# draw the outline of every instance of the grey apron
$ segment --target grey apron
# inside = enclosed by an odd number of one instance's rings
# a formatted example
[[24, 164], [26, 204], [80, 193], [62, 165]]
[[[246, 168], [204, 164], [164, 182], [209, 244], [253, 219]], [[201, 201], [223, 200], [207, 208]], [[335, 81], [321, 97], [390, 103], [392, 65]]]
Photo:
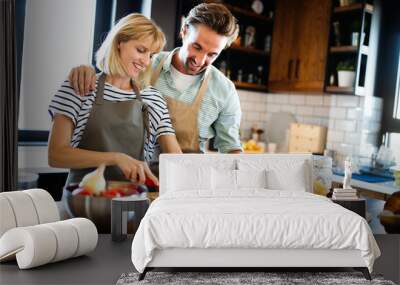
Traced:
[[[149, 125], [147, 105], [143, 102], [139, 91], [136, 85], [131, 82], [134, 91], [136, 95], [136, 99], [120, 102], [104, 101], [104, 87], [106, 75], [102, 74], [98, 81], [96, 96], [95, 101], [92, 108], [81, 140], [77, 147], [83, 149], [101, 152], [119, 152], [124, 153], [138, 160], [144, 161], [144, 152], [145, 130], [147, 131], [147, 135], [149, 135]], [[70, 169], [66, 185], [80, 182], [85, 175], [96, 168], [85, 168], [83, 169]], [[116, 166], [107, 166], [104, 175], [106, 180], [112, 180], [127, 181], [122, 171]]]

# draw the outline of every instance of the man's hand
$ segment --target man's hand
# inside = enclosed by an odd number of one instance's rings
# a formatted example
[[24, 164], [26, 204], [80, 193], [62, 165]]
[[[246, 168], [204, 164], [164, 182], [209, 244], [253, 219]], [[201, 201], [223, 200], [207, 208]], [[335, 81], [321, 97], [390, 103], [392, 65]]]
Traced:
[[96, 82], [96, 76], [95, 69], [91, 66], [81, 65], [79, 66], [74, 68], [70, 71], [69, 78], [71, 85], [74, 89], [75, 93], [81, 96], [83, 96], [89, 94], [90, 92], [95, 90]]

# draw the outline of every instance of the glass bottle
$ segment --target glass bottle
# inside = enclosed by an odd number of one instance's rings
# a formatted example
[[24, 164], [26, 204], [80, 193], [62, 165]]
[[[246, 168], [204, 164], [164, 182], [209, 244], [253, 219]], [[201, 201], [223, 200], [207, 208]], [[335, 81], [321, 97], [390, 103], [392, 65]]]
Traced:
[[263, 81], [263, 76], [262, 78], [263, 74], [262, 75], [263, 71], [263, 68], [261, 65], [257, 67], [258, 74], [257, 75], [257, 84], [261, 85]]
[[271, 35], [267, 35], [265, 38], [264, 47], [264, 51], [266, 52], [270, 52], [271, 48]]
[[253, 83], [253, 74], [251, 73], [247, 75], [249, 76], [248, 77], [247, 82], [249, 83]]
[[237, 73], [237, 80], [238, 82], [242, 82], [243, 80], [243, 72], [240, 68]]

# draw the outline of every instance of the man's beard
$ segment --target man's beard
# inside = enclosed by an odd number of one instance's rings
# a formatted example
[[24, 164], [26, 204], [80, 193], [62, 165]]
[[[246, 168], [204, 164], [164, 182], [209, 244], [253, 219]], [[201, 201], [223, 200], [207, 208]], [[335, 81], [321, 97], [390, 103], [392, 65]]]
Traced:
[[191, 75], [196, 75], [201, 73], [208, 67], [203, 65], [198, 71], [195, 72], [195, 73], [190, 69], [189, 64], [191, 60], [192, 59], [187, 59], [184, 64], [184, 67], [187, 73]]

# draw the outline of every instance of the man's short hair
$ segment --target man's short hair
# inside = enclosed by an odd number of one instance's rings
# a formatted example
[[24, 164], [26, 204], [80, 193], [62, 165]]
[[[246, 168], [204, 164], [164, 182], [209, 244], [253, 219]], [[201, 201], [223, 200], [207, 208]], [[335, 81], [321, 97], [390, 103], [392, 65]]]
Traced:
[[229, 47], [231, 43], [235, 41], [238, 35], [239, 31], [239, 27], [236, 19], [229, 10], [224, 5], [216, 3], [203, 3], [198, 5], [191, 9], [188, 15], [183, 24], [186, 25], [191, 25], [202, 24], [208, 27], [220, 35], [225, 36], [228, 38], [227, 44], [225, 48]]

